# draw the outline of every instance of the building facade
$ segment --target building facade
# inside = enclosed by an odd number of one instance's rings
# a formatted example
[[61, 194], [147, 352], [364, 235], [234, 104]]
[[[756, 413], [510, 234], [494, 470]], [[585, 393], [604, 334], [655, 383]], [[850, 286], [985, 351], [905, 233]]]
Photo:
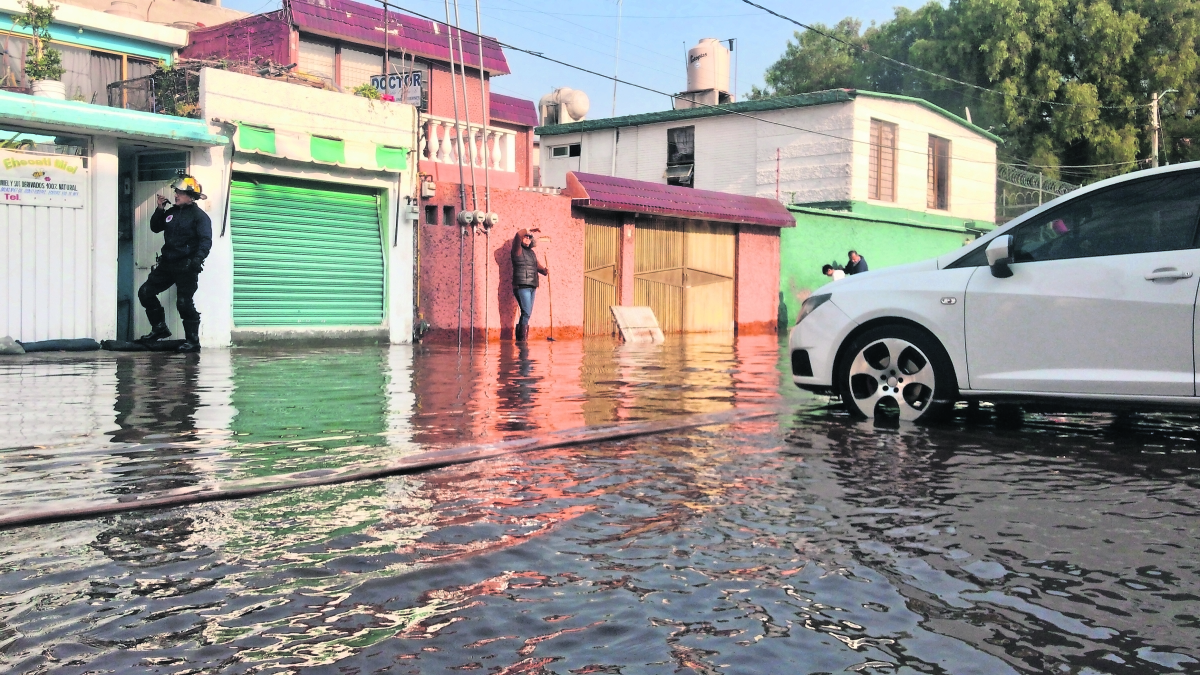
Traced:
[[[0, 331], [24, 342], [58, 338], [132, 339], [150, 328], [135, 295], [154, 264], [163, 237], [148, 230], [156, 200], [182, 172], [196, 176], [208, 196], [198, 203], [213, 223], [213, 245], [194, 300], [202, 316], [200, 339], [206, 348], [286, 337], [350, 337], [399, 342], [412, 340], [416, 168], [409, 156], [417, 144], [416, 107], [400, 103], [375, 102], [333, 91], [210, 68], [190, 75], [186, 110], [140, 111], [128, 82], [157, 77], [150, 56], [170, 65], [187, 40], [185, 31], [76, 7], [63, 7], [56, 16], [69, 24], [54, 35], [78, 42], [62, 46], [82, 53], [76, 79], [64, 78], [69, 97], [74, 86], [83, 100], [53, 100], [14, 91], [0, 92], [0, 128], [5, 132], [5, 200], [0, 207], [0, 279], [4, 279]], [[172, 332], [182, 334], [173, 288], [161, 296]], [[46, 180], [51, 188], [31, 190], [27, 179]]]
[[580, 171], [776, 200], [791, 206], [797, 227], [781, 232], [780, 312], [794, 318], [798, 303], [812, 290], [828, 280], [820, 271], [823, 263], [844, 262], [848, 249], [857, 249], [875, 268], [922, 259], [946, 252], [994, 226], [997, 136], [923, 100], [856, 90], [834, 90], [801, 95], [539, 127], [543, 185], [565, 186], [567, 172]]

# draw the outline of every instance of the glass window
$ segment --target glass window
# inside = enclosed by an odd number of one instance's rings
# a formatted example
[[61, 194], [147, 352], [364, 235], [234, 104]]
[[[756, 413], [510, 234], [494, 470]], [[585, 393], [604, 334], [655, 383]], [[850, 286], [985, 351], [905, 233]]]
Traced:
[[0, 35], [0, 87], [7, 90], [16, 89], [22, 89], [28, 85], [24, 75], [24, 64], [26, 51], [29, 46], [29, 40], [9, 35]]
[[49, 132], [36, 131], [32, 132], [6, 127], [0, 127], [0, 148], [48, 154], [61, 154], [87, 157], [89, 150], [88, 139], [83, 137], [60, 135]]
[[371, 77], [382, 74], [383, 68], [383, 58], [382, 49], [378, 52], [363, 50], [343, 45], [341, 49], [341, 65], [340, 82], [343, 92], [350, 93], [355, 87], [370, 83]]
[[668, 166], [674, 166], [694, 163], [694, 126], [668, 129]]
[[927, 183], [927, 208], [941, 210], [949, 210], [949, 202], [950, 140], [930, 135], [928, 142]]
[[1176, 250], [1193, 247], [1200, 215], [1200, 171], [1182, 173], [1134, 181], [1075, 199], [1017, 228], [1014, 233], [1014, 259], [1017, 263]]
[[332, 84], [335, 78], [335, 54], [336, 50], [334, 45], [318, 42], [308, 39], [302, 38], [299, 43], [298, 70], [322, 78]]
[[868, 195], [870, 199], [893, 202], [897, 199], [895, 195], [896, 149], [897, 125], [872, 119], [870, 130], [870, 145], [868, 183]]

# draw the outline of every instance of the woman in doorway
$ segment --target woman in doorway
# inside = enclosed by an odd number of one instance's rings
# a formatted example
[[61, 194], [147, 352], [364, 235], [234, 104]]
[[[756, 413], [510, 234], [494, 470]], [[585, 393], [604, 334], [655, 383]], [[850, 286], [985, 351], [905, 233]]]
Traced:
[[548, 268], [540, 264], [534, 250], [536, 241], [532, 233], [540, 230], [521, 229], [515, 236], [512, 245], [511, 254], [514, 294], [520, 309], [520, 318], [515, 330], [515, 340], [522, 341], [527, 339], [529, 319], [533, 311], [535, 292], [539, 285], [539, 274], [548, 276]]

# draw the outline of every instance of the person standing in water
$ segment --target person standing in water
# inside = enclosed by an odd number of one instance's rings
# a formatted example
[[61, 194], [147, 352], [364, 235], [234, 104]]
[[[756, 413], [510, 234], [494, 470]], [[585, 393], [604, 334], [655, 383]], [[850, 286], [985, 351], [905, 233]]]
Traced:
[[150, 228], [153, 233], [164, 233], [164, 243], [146, 282], [139, 288], [138, 296], [151, 325], [151, 332], [138, 340], [144, 343], [156, 342], [172, 335], [166, 324], [166, 311], [156, 296], [174, 285], [177, 290], [176, 306], [183, 324], [186, 341], [177, 348], [181, 352], [198, 352], [200, 348], [199, 335], [200, 315], [192, 299], [198, 288], [198, 278], [212, 245], [211, 220], [195, 202], [205, 198], [200, 185], [193, 177], [184, 175], [172, 185], [175, 193], [174, 204], [168, 208], [168, 199], [158, 194], [158, 206], [151, 218]]
[[528, 326], [534, 305], [535, 292], [539, 285], [539, 274], [548, 276], [548, 268], [540, 264], [534, 250], [536, 242], [532, 233], [526, 229], [521, 229], [515, 236], [512, 244], [511, 255], [514, 293], [520, 310], [520, 318], [515, 330], [515, 340], [520, 341], [526, 340], [528, 335]]

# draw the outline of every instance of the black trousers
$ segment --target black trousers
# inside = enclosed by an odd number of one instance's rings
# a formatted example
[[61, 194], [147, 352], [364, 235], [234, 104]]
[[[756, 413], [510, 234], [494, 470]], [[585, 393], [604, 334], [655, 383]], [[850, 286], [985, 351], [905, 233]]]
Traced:
[[198, 288], [198, 272], [189, 271], [186, 259], [179, 261], [160, 261], [151, 270], [148, 278], [138, 291], [138, 297], [152, 324], [165, 320], [165, 312], [157, 296], [174, 285], [177, 290], [177, 300], [176, 305], [182, 321], [200, 321], [200, 313], [196, 310], [193, 297]]

